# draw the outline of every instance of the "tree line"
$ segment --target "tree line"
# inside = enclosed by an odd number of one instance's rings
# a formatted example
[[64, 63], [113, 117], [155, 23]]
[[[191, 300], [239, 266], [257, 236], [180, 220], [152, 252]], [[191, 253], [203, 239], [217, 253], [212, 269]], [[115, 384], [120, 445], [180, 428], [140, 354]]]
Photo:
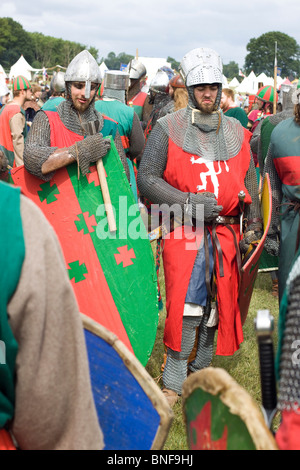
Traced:
[[[95, 48], [79, 43], [43, 35], [37, 32], [31, 33], [24, 30], [21, 24], [10, 18], [0, 18], [0, 63], [6, 72], [22, 55], [33, 68], [40, 68], [58, 65], [67, 67], [72, 58], [85, 48], [89, 51], [99, 64], [103, 61], [109, 69], [120, 69], [121, 64], [127, 64], [134, 56], [122, 52], [117, 55], [111, 51], [106, 58], [99, 56], [99, 51]], [[275, 42], [277, 43], [277, 63], [282, 76], [287, 76], [292, 79], [300, 76], [300, 48], [295, 39], [279, 31], [266, 33], [257, 38], [251, 38], [246, 47], [248, 53], [245, 58], [245, 62], [242, 71], [246, 76], [253, 70], [256, 75], [264, 72], [269, 76], [274, 76]], [[229, 64], [224, 64], [223, 74], [229, 79], [239, 76], [239, 65], [232, 60]], [[179, 70], [179, 61], [169, 56], [167, 60], [175, 70]]]

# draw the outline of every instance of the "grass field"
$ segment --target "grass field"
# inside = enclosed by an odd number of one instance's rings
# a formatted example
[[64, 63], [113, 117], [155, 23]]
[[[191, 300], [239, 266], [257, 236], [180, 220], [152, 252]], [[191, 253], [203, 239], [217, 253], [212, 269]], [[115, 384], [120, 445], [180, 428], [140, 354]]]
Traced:
[[[263, 309], [268, 309], [275, 319], [274, 344], [274, 348], [276, 352], [277, 340], [278, 299], [272, 296], [272, 283], [270, 273], [258, 273], [248, 315], [243, 329], [244, 335], [244, 341], [238, 351], [232, 356], [228, 357], [214, 356], [212, 363], [212, 367], [220, 367], [226, 370], [236, 381], [240, 385], [247, 391], [258, 404], [261, 404], [260, 376], [259, 369], [258, 349], [254, 326], [254, 322], [258, 310]], [[159, 386], [162, 386], [161, 375], [161, 366], [163, 359], [164, 348], [163, 343], [163, 332], [166, 313], [165, 306], [164, 277], [162, 264], [159, 276], [164, 308], [160, 313], [160, 315], [156, 339], [152, 355], [148, 363], [146, 368], [150, 375], [155, 379]], [[164, 450], [184, 450], [188, 449], [187, 445], [185, 425], [183, 420], [181, 398], [173, 409], [174, 417], [168, 437], [165, 443]]]

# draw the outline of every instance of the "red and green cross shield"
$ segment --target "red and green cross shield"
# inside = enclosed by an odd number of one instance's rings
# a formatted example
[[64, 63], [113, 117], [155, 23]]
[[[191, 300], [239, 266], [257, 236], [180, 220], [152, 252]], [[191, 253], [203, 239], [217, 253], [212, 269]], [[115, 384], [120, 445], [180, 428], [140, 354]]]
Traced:
[[96, 165], [91, 165], [88, 175], [79, 174], [76, 163], [57, 171], [48, 183], [28, 173], [23, 166], [11, 170], [11, 177], [14, 183], [22, 188], [23, 193], [35, 202], [41, 209], [55, 230], [61, 244], [65, 259], [67, 271], [76, 296], [80, 311], [114, 333], [145, 366], [154, 346], [158, 320], [157, 280], [153, 254], [146, 230], [117, 151], [112, 139], [111, 149], [103, 160], [111, 201], [114, 211], [117, 229], [114, 234], [109, 231]]

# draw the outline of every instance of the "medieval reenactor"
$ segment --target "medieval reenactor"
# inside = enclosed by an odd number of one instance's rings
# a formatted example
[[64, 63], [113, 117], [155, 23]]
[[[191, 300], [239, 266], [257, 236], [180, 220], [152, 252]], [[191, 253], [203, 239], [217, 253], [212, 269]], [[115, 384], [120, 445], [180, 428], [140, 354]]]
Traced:
[[[191, 246], [191, 233], [186, 224], [175, 228], [164, 241], [163, 255], [166, 289], [167, 315], [164, 334], [164, 342], [168, 349], [167, 359], [163, 374], [164, 392], [171, 405], [177, 401], [188, 370], [193, 372], [208, 366], [212, 360], [215, 332], [218, 327], [217, 355], [233, 355], [243, 340], [243, 333], [238, 302], [239, 274], [238, 260], [240, 254], [237, 249], [240, 239], [239, 194], [242, 189], [245, 194], [245, 210], [248, 222], [245, 232], [242, 250], [247, 250], [253, 236], [260, 239], [262, 232], [262, 224], [260, 218], [260, 207], [255, 169], [249, 145], [250, 133], [235, 119], [224, 116], [220, 109], [222, 86], [222, 60], [215, 51], [205, 48], [197, 48], [185, 55], [181, 63], [181, 70], [189, 96], [189, 106], [159, 119], [149, 136], [142, 159], [137, 180], [140, 192], [154, 204], [163, 204], [180, 207], [183, 214], [187, 213], [195, 223], [197, 233], [197, 221], [202, 225], [204, 217], [204, 244]], [[194, 345], [196, 329], [199, 325], [199, 338], [196, 359], [188, 365], [188, 359]]]
[[[66, 99], [59, 104], [57, 112], [41, 110], [36, 116], [30, 130], [24, 151], [24, 165], [29, 172], [45, 180], [50, 180], [54, 171], [77, 161], [83, 175], [87, 174], [91, 162], [95, 162], [106, 154], [110, 148], [110, 140], [106, 139], [107, 135], [112, 135], [122, 162], [129, 178], [129, 171], [117, 125], [114, 121], [103, 116], [95, 109], [95, 98], [101, 81], [101, 77], [98, 64], [91, 54], [85, 49], [71, 61], [65, 73], [66, 91]], [[91, 136], [90, 127], [96, 131]]]
[[65, 84], [65, 73], [61, 71], [56, 72], [51, 80], [50, 85], [51, 95], [47, 101], [41, 106], [44, 111], [57, 111], [58, 106], [65, 98], [66, 85]]
[[32, 92], [30, 83], [24, 76], [17, 76], [13, 82], [13, 99], [0, 109], [0, 148], [7, 156], [10, 167], [23, 165], [23, 158], [24, 146], [27, 134], [27, 127], [25, 113], [23, 107], [25, 102], [31, 100]]
[[130, 184], [137, 201], [136, 179], [134, 165], [138, 166], [141, 157], [145, 142], [143, 131], [137, 114], [132, 107], [126, 106], [126, 94], [129, 82], [129, 76], [127, 72], [110, 70], [105, 73], [103, 81], [103, 92], [101, 98], [95, 102], [95, 109], [118, 122], [118, 127], [130, 171]]
[[186, 107], [188, 103], [188, 96], [186, 88], [183, 80], [180, 74], [176, 74], [170, 79], [169, 84], [169, 94], [171, 97], [171, 101], [168, 102], [165, 107], [160, 110], [159, 117], [163, 117], [165, 115]]
[[141, 122], [142, 123], [147, 121], [149, 113], [149, 105], [147, 104], [147, 100], [148, 92], [144, 88], [145, 83], [146, 79], [146, 75], [147, 71], [145, 66], [142, 62], [137, 59], [132, 59], [129, 63], [126, 70], [129, 74], [130, 83], [129, 84], [127, 99], [127, 104], [132, 107], [137, 114]]
[[[60, 244], [52, 227], [36, 204], [22, 194], [18, 188], [0, 181], [0, 209], [1, 219], [0, 242], [0, 285], [1, 289], [0, 318], [0, 449], [43, 450], [100, 450], [104, 447], [102, 430], [100, 428], [92, 393], [87, 353], [81, 320], [76, 299], [69, 280]], [[9, 245], [14, 249], [6, 249]]]
[[167, 73], [162, 70], [158, 70], [156, 74], [152, 80], [150, 84], [149, 91], [149, 103], [153, 106], [146, 126], [145, 133], [145, 139], [147, 140], [152, 130], [156, 123], [159, 116], [161, 110], [171, 101], [171, 97], [169, 94], [169, 83], [170, 79]]
[[274, 256], [279, 256], [278, 267], [279, 295], [279, 302], [280, 302], [285, 288], [287, 277], [291, 267], [291, 264], [298, 249], [300, 236], [299, 213], [300, 202], [299, 193], [299, 168], [300, 146], [300, 88], [294, 89], [293, 102], [295, 103], [294, 112], [294, 116], [284, 120], [277, 125], [272, 132], [270, 142], [268, 153], [266, 159], [264, 171], [269, 174], [272, 188], [272, 216], [271, 223], [265, 243], [265, 248], [268, 253]]

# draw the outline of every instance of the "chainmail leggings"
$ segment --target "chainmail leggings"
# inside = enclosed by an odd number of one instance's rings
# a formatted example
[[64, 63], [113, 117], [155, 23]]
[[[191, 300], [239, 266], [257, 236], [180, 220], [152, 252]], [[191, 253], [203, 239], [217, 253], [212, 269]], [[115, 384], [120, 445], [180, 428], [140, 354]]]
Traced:
[[[174, 351], [168, 347], [167, 352], [167, 359], [163, 374], [163, 383], [165, 388], [175, 391], [180, 396], [183, 383], [187, 377], [187, 369], [193, 372], [197, 371], [209, 366], [212, 360], [214, 344], [214, 338], [216, 327], [208, 327], [206, 326], [209, 316], [207, 313], [202, 316], [198, 317], [189, 316], [183, 317], [182, 332], [181, 352]], [[188, 364], [188, 359], [193, 349], [196, 335], [196, 329], [199, 325], [199, 335], [196, 356], [192, 363]]]

